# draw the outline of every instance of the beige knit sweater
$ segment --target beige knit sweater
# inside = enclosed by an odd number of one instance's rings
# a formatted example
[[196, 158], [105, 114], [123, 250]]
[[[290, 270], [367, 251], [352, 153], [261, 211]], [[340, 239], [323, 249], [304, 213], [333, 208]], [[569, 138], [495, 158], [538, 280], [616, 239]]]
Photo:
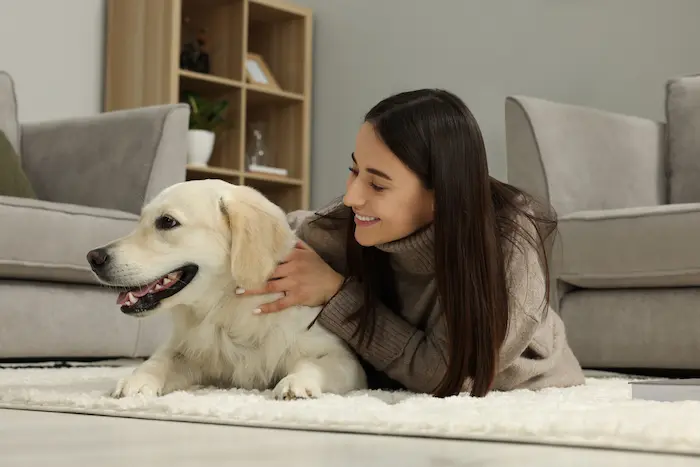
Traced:
[[[359, 355], [375, 369], [412, 391], [430, 393], [436, 389], [445, 373], [448, 349], [446, 324], [439, 307], [433, 257], [434, 231], [432, 226], [411, 236], [377, 247], [390, 254], [397, 285], [404, 307], [400, 315], [380, 305], [377, 309], [375, 334], [370, 345], [358, 345], [359, 338], [352, 338], [356, 327], [352, 322], [345, 323], [344, 319], [361, 306], [364, 292], [358, 283], [351, 281], [328, 303], [317, 322], [349, 343]], [[510, 286], [511, 319], [505, 341], [500, 353], [500, 366], [492, 388], [503, 391], [521, 388], [538, 389], [548, 387], [561, 387], [584, 384], [584, 377], [580, 365], [569, 347], [563, 322], [552, 309], [544, 306], [543, 298], [546, 291], [543, 272], [537, 252], [533, 249], [525, 250], [525, 255], [517, 249], [511, 254], [507, 272]], [[290, 223], [297, 228], [297, 235], [310, 246], [337, 271], [342, 271], [345, 263], [344, 230], [329, 232], [308, 221], [316, 217], [308, 212], [290, 213]], [[462, 388], [469, 392], [471, 382], [467, 380]]]

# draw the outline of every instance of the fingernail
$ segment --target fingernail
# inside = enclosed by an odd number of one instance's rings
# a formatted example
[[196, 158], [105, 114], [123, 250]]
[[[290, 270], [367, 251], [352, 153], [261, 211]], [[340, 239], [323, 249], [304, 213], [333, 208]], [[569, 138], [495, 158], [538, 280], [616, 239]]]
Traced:
[[235, 290], [235, 294], [238, 295], [245, 293], [245, 289], [240, 287], [237, 287]]
[[254, 310], [253, 313], [254, 314], [261, 314], [262, 310], [259, 308], [258, 308]]

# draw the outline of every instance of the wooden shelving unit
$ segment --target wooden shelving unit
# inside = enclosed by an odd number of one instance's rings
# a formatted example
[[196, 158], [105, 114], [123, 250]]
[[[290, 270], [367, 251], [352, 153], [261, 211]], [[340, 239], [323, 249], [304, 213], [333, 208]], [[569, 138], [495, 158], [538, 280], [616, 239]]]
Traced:
[[[108, 0], [105, 87], [105, 111], [161, 104], [180, 102], [184, 91], [194, 92], [207, 98], [226, 98], [230, 103], [225, 127], [217, 132], [214, 151], [208, 166], [188, 166], [187, 179], [217, 178], [257, 188], [286, 211], [309, 208], [310, 110], [312, 57], [312, 14], [310, 10], [281, 0]], [[180, 68], [180, 53], [186, 31], [182, 21], [186, 18], [198, 28], [205, 28], [210, 48], [210, 73], [200, 73]], [[250, 136], [250, 127], [253, 122], [264, 122], [267, 153], [265, 164], [286, 169], [289, 174], [285, 177], [246, 171], [246, 151]], [[258, 54], [264, 58], [280, 88], [276, 89], [246, 82], [245, 63], [248, 53]]]

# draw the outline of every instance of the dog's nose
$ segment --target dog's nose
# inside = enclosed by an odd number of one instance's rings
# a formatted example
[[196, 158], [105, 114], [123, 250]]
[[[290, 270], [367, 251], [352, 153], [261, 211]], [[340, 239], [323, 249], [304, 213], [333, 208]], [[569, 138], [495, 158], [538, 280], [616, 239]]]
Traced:
[[87, 255], [87, 260], [93, 269], [93, 270], [103, 268], [107, 264], [109, 260], [109, 256], [106, 249], [102, 248], [89, 251]]

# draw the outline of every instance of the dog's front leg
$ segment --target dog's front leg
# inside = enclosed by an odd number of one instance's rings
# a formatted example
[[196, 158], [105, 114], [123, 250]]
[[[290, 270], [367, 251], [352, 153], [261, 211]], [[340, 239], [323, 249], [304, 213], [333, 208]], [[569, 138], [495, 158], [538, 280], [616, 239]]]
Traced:
[[146, 396], [159, 396], [171, 392], [191, 387], [195, 382], [195, 373], [183, 356], [167, 347], [164, 347], [135, 369], [133, 373], [119, 381], [112, 395], [116, 397], [126, 397], [139, 394]]
[[367, 387], [366, 376], [364, 370], [357, 360], [348, 354], [339, 353], [335, 354], [328, 354], [317, 358], [309, 357], [303, 358], [297, 361], [292, 365], [291, 370], [275, 387], [273, 391], [275, 398], [282, 399], [314, 398], [326, 393], [344, 394], [353, 390], [363, 389]]

